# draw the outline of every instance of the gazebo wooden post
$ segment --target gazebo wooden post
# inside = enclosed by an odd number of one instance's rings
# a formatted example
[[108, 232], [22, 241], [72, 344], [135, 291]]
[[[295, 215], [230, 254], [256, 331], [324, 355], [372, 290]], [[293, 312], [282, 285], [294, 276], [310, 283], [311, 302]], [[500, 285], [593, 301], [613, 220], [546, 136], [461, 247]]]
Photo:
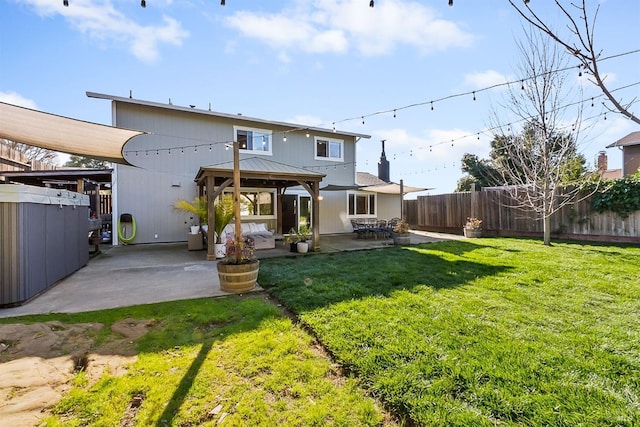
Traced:
[[206, 192], [208, 212], [207, 223], [208, 223], [207, 240], [207, 260], [211, 261], [216, 260], [215, 249], [214, 245], [215, 241], [215, 232], [214, 228], [215, 220], [215, 210], [214, 205], [215, 199], [213, 195], [214, 191], [214, 176], [206, 176]]
[[320, 251], [320, 235], [319, 231], [320, 221], [320, 216], [319, 212], [320, 208], [319, 197], [319, 182], [314, 182], [310, 184], [313, 191], [312, 196], [312, 227], [313, 251], [316, 252]]
[[[234, 204], [235, 226], [235, 239], [238, 245], [242, 242], [241, 222], [240, 191], [240, 177], [239, 154], [239, 145], [238, 141], [234, 140], [233, 145], [233, 168]], [[240, 253], [236, 250], [236, 260], [239, 264], [240, 258]]]
[[284, 187], [277, 187], [276, 196], [276, 211], [278, 214], [276, 220], [276, 234], [284, 234], [282, 227], [282, 197], [284, 193]]

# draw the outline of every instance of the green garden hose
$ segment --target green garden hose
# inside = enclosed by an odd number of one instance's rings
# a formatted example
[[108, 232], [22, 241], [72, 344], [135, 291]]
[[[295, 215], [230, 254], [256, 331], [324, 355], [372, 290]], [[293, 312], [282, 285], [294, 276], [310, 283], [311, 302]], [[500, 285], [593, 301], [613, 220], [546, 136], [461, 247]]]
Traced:
[[[122, 221], [122, 217], [118, 222], [118, 237], [121, 242], [126, 245], [130, 243], [134, 240], [136, 233], [136, 223], [135, 219], [132, 215], [128, 215], [130, 216], [130, 221]], [[131, 235], [128, 237], [125, 236], [125, 225], [123, 225], [127, 223], [131, 223], [132, 225]]]

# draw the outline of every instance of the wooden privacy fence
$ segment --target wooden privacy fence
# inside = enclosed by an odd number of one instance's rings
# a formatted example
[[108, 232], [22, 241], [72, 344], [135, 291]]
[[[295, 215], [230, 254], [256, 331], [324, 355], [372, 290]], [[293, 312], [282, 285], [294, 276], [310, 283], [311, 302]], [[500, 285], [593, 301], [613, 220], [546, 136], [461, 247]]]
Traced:
[[[404, 200], [404, 210], [406, 219], [415, 229], [462, 234], [462, 228], [468, 217], [476, 217], [483, 221], [483, 234], [491, 236], [542, 236], [543, 224], [532, 210], [522, 210], [514, 207], [516, 203], [506, 190], [492, 189], [475, 192], [466, 192], [428, 196], [420, 196], [415, 200]], [[591, 208], [591, 200], [589, 198], [564, 207], [552, 216], [551, 224], [552, 236], [556, 238], [603, 241], [640, 243], [640, 211], [636, 211], [624, 219], [612, 212], [599, 213]]]

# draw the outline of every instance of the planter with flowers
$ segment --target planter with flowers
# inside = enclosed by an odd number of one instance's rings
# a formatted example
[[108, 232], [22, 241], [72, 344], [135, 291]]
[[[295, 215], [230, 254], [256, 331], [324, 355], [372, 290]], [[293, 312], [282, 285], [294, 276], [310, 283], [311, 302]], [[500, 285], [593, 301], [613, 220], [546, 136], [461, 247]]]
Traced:
[[220, 281], [221, 290], [226, 292], [237, 293], [247, 292], [253, 290], [257, 282], [259, 267], [259, 261], [255, 257], [254, 242], [252, 238], [248, 237], [237, 239], [228, 236], [225, 246], [226, 250], [226, 257], [217, 263], [217, 269]]
[[467, 221], [463, 228], [463, 232], [465, 237], [470, 238], [476, 238], [481, 237], [482, 233], [482, 220], [474, 217], [469, 217]]
[[405, 245], [410, 244], [410, 235], [409, 231], [410, 229], [409, 224], [404, 220], [400, 220], [394, 227], [392, 233], [392, 238], [395, 245]]
[[311, 228], [306, 225], [299, 228], [296, 233], [297, 240], [296, 247], [298, 253], [307, 253], [309, 249], [309, 244], [308, 240], [311, 239]]

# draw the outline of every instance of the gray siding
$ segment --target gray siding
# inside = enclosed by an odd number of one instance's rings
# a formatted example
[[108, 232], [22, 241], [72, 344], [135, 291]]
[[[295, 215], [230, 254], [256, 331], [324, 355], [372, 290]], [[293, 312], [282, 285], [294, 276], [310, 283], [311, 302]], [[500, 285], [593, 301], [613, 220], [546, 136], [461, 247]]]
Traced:
[[[172, 205], [178, 199], [193, 199], [197, 194], [197, 187], [193, 181], [200, 167], [232, 161], [232, 151], [226, 148], [225, 143], [234, 140], [234, 125], [267, 129], [266, 123], [235, 122], [231, 119], [194, 112], [170, 110], [159, 108], [118, 102], [115, 107], [114, 122], [119, 127], [149, 131], [150, 135], [142, 135], [131, 140], [125, 147], [124, 157], [137, 167], [119, 166], [115, 169], [116, 179], [117, 214], [130, 213], [135, 217], [137, 225], [136, 239], [132, 243], [152, 243], [186, 241], [189, 218], [173, 210]], [[304, 130], [286, 133], [288, 139], [284, 142], [282, 132], [290, 129], [274, 126], [268, 129], [273, 132], [271, 155], [264, 155], [270, 160], [319, 172], [327, 175], [320, 186], [330, 184], [353, 185], [355, 180], [355, 137], [331, 133], [311, 132], [308, 138]], [[349, 221], [345, 223], [346, 211], [346, 196], [341, 192], [340, 199], [325, 195], [325, 200], [321, 204], [321, 233], [334, 233], [351, 231]], [[314, 160], [315, 136], [344, 140], [344, 162]], [[262, 156], [254, 153], [241, 153], [242, 158]]]

